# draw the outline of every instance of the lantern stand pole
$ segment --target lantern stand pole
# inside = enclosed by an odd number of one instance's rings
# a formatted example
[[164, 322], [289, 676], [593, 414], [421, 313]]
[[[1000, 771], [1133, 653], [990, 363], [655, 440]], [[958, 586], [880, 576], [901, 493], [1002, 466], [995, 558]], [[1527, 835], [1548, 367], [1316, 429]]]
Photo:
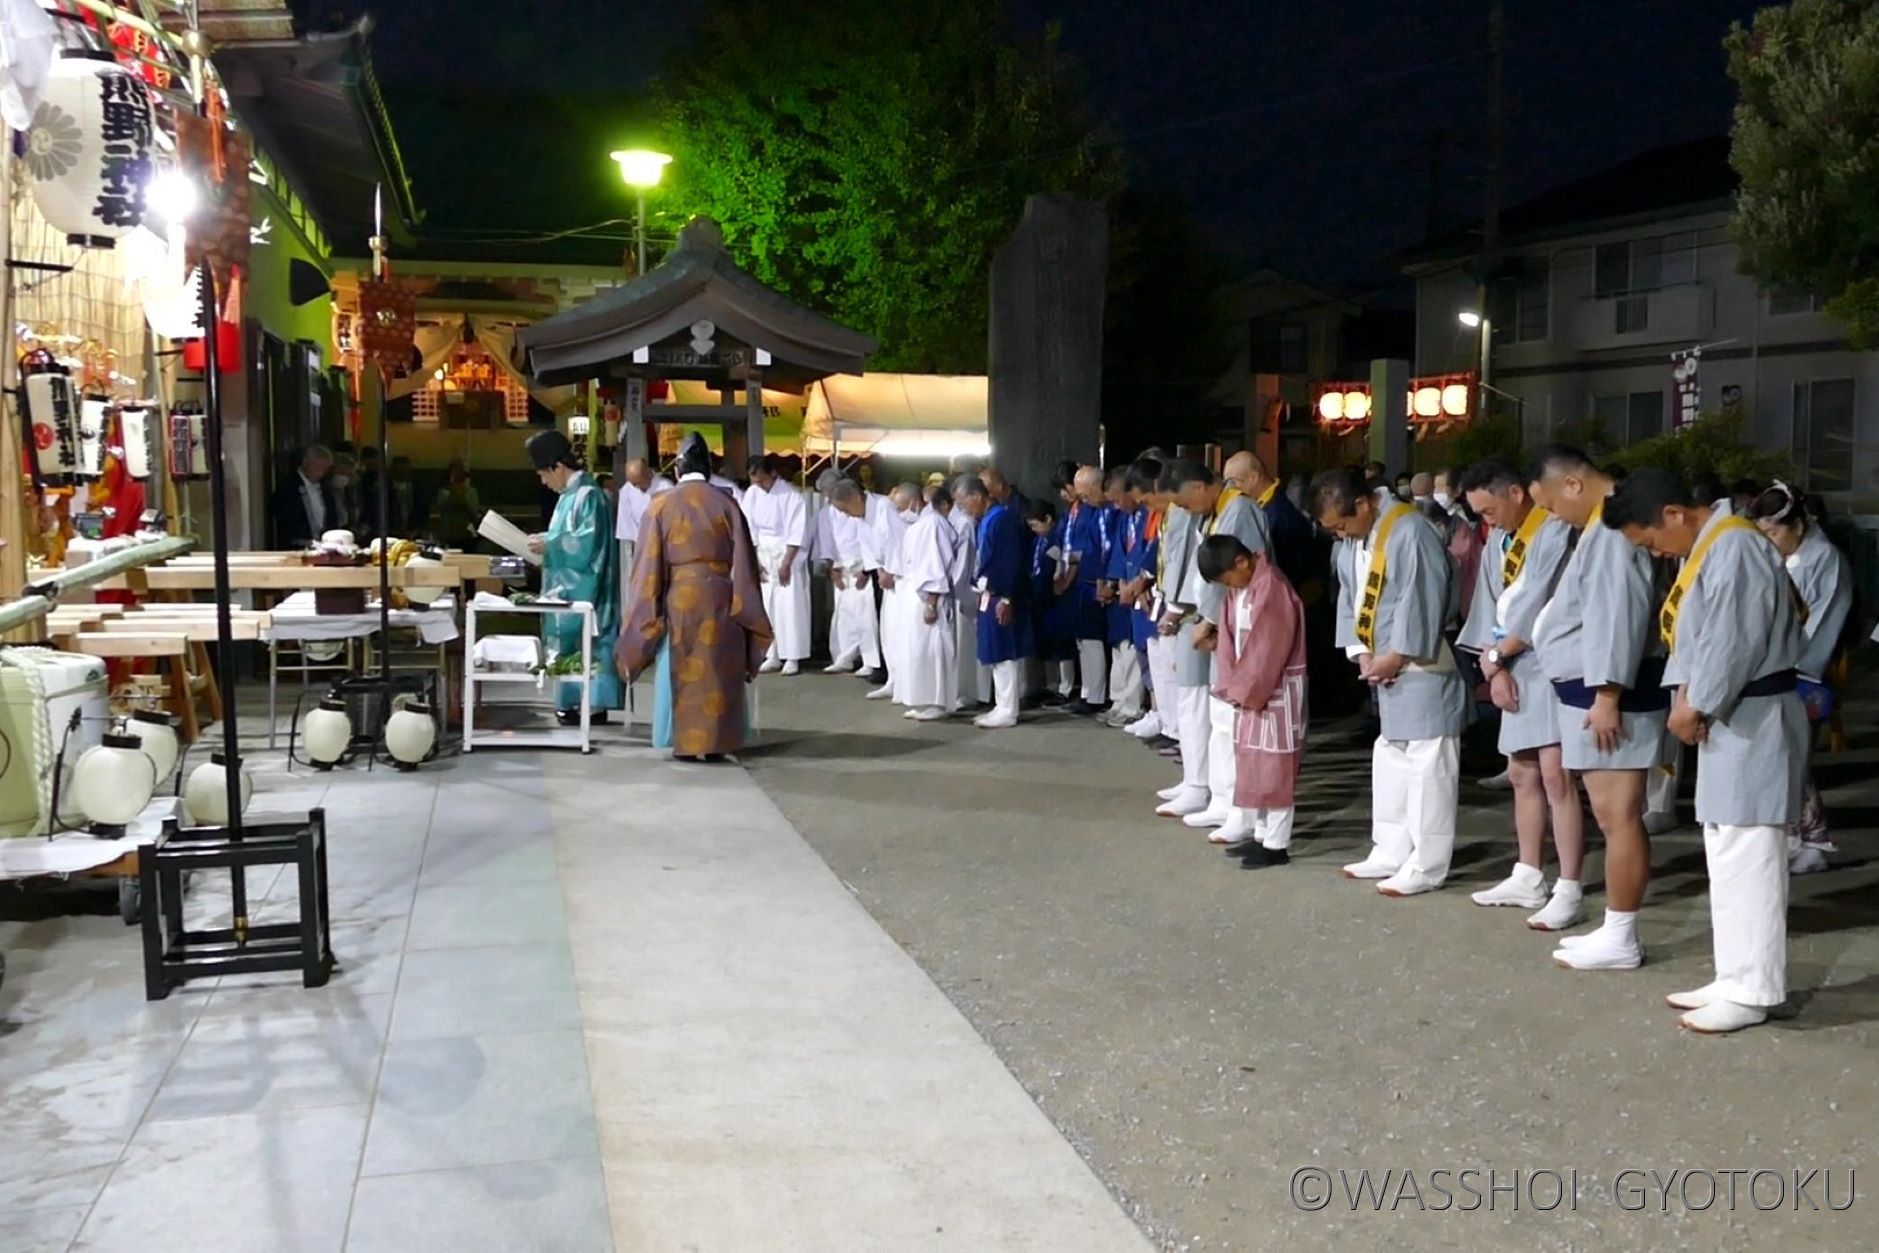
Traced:
[[[232, 683], [235, 670], [229, 564], [229, 538], [225, 491], [224, 444], [219, 352], [220, 324], [214, 267], [205, 259], [200, 267], [204, 350], [204, 424], [209, 459], [214, 580], [217, 603], [217, 663], [223, 683]], [[242, 837], [237, 701], [226, 701], [222, 723], [228, 810], [228, 834], [231, 841], [239, 843]], [[232, 890], [232, 906], [237, 928], [246, 928], [245, 875], [235, 875]]]

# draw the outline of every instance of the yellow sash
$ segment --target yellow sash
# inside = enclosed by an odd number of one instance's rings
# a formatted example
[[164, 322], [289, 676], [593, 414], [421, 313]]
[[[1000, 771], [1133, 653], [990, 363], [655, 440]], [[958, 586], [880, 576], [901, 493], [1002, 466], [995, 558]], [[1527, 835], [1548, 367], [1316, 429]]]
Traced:
[[1503, 557], [1502, 590], [1512, 586], [1520, 575], [1532, 540], [1539, 530], [1552, 515], [1542, 508], [1534, 507], [1515, 534]]
[[1367, 650], [1373, 650], [1375, 643], [1375, 622], [1385, 579], [1387, 560], [1387, 543], [1395, 525], [1404, 516], [1415, 512], [1413, 506], [1399, 502], [1386, 512], [1376, 527], [1368, 573], [1356, 622], [1356, 635], [1361, 645]]
[[1675, 651], [1678, 620], [1682, 603], [1693, 584], [1710, 547], [1726, 532], [1739, 530], [1756, 531], [1754, 525], [1741, 517], [1730, 515], [1722, 517], [1708, 534], [1701, 538], [1687, 559], [1664, 603], [1660, 615], [1660, 636], [1671, 651]]
[[1218, 522], [1232, 501], [1239, 498], [1241, 494], [1238, 489], [1228, 486], [1223, 489], [1218, 498], [1212, 513], [1204, 524], [1205, 534], [1212, 535], [1217, 528]]
[[1257, 499], [1256, 504], [1263, 509], [1270, 504], [1277, 492], [1279, 484], [1276, 478], [1261, 494]]

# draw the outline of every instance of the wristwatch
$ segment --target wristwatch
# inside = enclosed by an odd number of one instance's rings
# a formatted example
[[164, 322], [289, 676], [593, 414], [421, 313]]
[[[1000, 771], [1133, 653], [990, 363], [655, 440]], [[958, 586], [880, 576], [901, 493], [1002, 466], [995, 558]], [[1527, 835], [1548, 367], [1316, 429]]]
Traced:
[[1497, 669], [1504, 668], [1504, 662], [1498, 647], [1492, 647], [1483, 654], [1483, 660], [1489, 665]]

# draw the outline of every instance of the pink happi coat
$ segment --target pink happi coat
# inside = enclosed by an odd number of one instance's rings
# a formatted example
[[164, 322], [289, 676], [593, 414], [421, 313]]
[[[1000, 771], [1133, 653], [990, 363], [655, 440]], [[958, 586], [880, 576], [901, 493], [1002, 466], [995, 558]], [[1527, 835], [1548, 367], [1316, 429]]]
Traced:
[[1227, 595], [1219, 637], [1213, 695], [1236, 707], [1234, 741], [1236, 769], [1234, 804], [1242, 809], [1283, 809], [1293, 807], [1299, 762], [1306, 734], [1307, 656], [1303, 606], [1287, 579], [1270, 561], [1261, 558], [1248, 588]]

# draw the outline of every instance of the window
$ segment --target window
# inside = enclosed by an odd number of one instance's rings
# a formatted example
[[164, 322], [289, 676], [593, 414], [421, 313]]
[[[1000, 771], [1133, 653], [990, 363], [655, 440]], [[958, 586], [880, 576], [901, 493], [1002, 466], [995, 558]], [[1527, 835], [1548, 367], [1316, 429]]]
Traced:
[[1278, 349], [1278, 372], [1284, 374], [1305, 374], [1309, 372], [1308, 351], [1308, 327], [1299, 323], [1284, 323], [1279, 326]]
[[1812, 491], [1843, 491], [1851, 489], [1854, 446], [1854, 384], [1852, 380], [1797, 382], [1793, 388], [1793, 448], [1796, 459], [1805, 469], [1805, 485]]
[[1596, 424], [1605, 437], [1616, 447], [1627, 447], [1662, 434], [1665, 428], [1665, 398], [1662, 390], [1597, 397], [1594, 401], [1593, 416]]
[[1594, 293], [1597, 298], [1605, 299], [1653, 291], [1663, 287], [1692, 283], [1696, 277], [1696, 241], [1694, 232], [1682, 232], [1670, 235], [1598, 245], [1594, 260]]
[[1549, 264], [1544, 258], [1529, 263], [1517, 273], [1500, 278], [1494, 283], [1491, 311], [1493, 334], [1497, 343], [1517, 343], [1541, 341], [1548, 337], [1550, 284]]
[[1812, 292], [1792, 287], [1779, 287], [1768, 292], [1768, 311], [1771, 316], [1779, 317], [1813, 313], [1820, 309], [1821, 303], [1818, 297]]

